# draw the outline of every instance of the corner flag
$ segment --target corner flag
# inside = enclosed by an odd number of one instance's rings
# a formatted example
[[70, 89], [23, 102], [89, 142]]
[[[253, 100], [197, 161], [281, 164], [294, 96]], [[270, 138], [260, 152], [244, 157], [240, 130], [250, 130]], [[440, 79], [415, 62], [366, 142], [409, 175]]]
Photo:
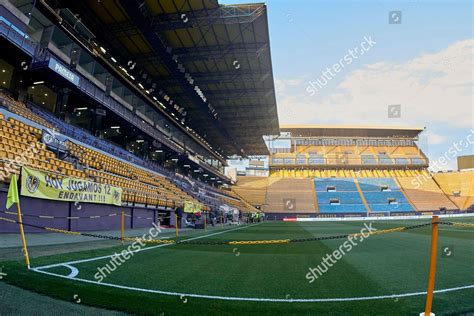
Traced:
[[17, 207], [17, 211], [18, 221], [20, 232], [22, 242], [23, 252], [28, 269], [30, 269], [30, 262], [26, 242], [23, 226], [21, 213], [19, 196], [18, 192], [17, 179], [16, 174], [13, 174], [11, 180], [8, 192], [6, 204], [6, 208], [9, 209], [15, 203]]
[[13, 204], [17, 204], [19, 203], [19, 199], [17, 181], [16, 174], [13, 174], [11, 180], [8, 192], [6, 204], [6, 208], [9, 209]]

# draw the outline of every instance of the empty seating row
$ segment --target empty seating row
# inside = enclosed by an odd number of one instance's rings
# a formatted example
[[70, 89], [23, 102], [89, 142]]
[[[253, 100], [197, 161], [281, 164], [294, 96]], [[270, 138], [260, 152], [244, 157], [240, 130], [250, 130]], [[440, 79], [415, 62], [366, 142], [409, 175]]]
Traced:
[[352, 169], [341, 169], [339, 170], [329, 169], [276, 169], [272, 168], [270, 171], [270, 177], [275, 177], [279, 178], [283, 177], [288, 178], [288, 177], [305, 178], [327, 178], [331, 177], [346, 178], [362, 178], [360, 177], [368, 178], [381, 177], [385, 178], [390, 177], [414, 177], [427, 174], [426, 170], [420, 169], [396, 169], [392, 170], [382, 169], [364, 169], [360, 170]]
[[367, 212], [366, 207], [362, 204], [343, 204], [337, 205], [321, 204], [323, 205], [319, 205], [319, 209], [320, 213], [365, 213]]
[[350, 178], [315, 178], [314, 182], [316, 193], [316, 197], [320, 213], [353, 213], [368, 212], [359, 193], [354, 179]]
[[317, 192], [317, 197], [318, 205], [325, 204], [363, 204], [363, 202], [358, 191], [352, 192], [343, 191], [341, 192]]
[[468, 208], [474, 204], [474, 171], [464, 171], [461, 172], [437, 173], [433, 174], [433, 178], [443, 191], [448, 197], [458, 208], [463, 210]]
[[357, 188], [353, 179], [347, 178], [318, 178], [316, 179], [315, 180], [315, 188], [317, 192], [322, 191], [327, 191], [331, 189], [337, 191], [353, 191], [357, 192]]
[[237, 182], [233, 189], [238, 195], [242, 197], [246, 200], [253, 205], [261, 206], [265, 203], [267, 186], [268, 186], [268, 177], [245, 176], [237, 177]]
[[414, 210], [396, 182], [394, 178], [358, 178], [358, 182], [362, 193], [372, 213], [373, 212], [410, 212]]
[[306, 213], [315, 212], [316, 209], [313, 184], [311, 179], [278, 178], [268, 178], [268, 185], [266, 195], [266, 202], [264, 206], [264, 212], [270, 212], [291, 213], [293, 212]]
[[279, 165], [413, 165], [426, 164], [426, 159], [416, 145], [410, 146], [354, 146], [340, 146], [329, 145], [325, 146], [297, 146], [292, 152], [278, 153], [273, 153], [270, 157], [270, 165], [278, 166]]
[[[85, 173], [75, 169], [71, 163], [58, 159], [54, 153], [46, 149], [46, 146], [40, 141], [41, 137], [41, 132], [39, 129], [29, 126], [22, 122], [11, 118], [5, 119], [4, 115], [0, 113], [0, 161], [2, 161], [2, 170], [5, 171], [5, 167], [10, 166], [15, 169], [13, 173], [19, 174], [21, 165], [27, 166], [54, 173], [77, 177], [85, 177]], [[4, 172], [7, 174], [12, 174], [10, 172]], [[10, 177], [7, 177], [9, 182]]]
[[393, 178], [358, 178], [358, 180], [361, 190], [365, 192], [368, 191], [380, 191], [384, 189], [391, 190], [400, 190], [399, 186], [397, 184]]
[[430, 176], [424, 176], [422, 177], [415, 177], [397, 178], [400, 184], [411, 203], [415, 206], [418, 211], [446, 209], [451, 210], [459, 209], [444, 193]]
[[[60, 178], [66, 176], [91, 180], [124, 188], [123, 202], [170, 207], [182, 206], [185, 200], [195, 201], [193, 198], [178, 188], [166, 178], [124, 162], [84, 146], [76, 144], [71, 141], [67, 142], [70, 152], [78, 160], [78, 165], [57, 158], [55, 153], [47, 149], [41, 141], [42, 130], [10, 117], [6, 119], [5, 115], [0, 113], [0, 169], [3, 181], [9, 182], [13, 173], [19, 174], [22, 165], [32, 167], [49, 173], [53, 176]], [[13, 112], [30, 120], [49, 128], [53, 127], [28, 110], [22, 103], [15, 101], [14, 105], [8, 104]]]
[[13, 98], [6, 94], [0, 93], [3, 101], [2, 104], [11, 112], [28, 119], [36, 123], [51, 129], [54, 127], [45, 120], [37, 115], [27, 108], [25, 104], [19, 101], [14, 100]]

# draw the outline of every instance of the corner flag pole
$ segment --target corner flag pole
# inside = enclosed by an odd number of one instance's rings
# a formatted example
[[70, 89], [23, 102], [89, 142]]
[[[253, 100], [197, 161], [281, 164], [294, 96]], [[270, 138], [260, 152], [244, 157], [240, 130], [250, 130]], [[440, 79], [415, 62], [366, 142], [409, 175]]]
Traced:
[[20, 231], [22, 241], [22, 245], [25, 259], [26, 265], [27, 263], [27, 268], [30, 269], [30, 261], [26, 243], [26, 241], [23, 227], [21, 210], [20, 203], [18, 203], [16, 204], [17, 208], [17, 213]]
[[432, 216], [432, 228], [431, 249], [430, 266], [428, 283], [427, 296], [426, 300], [424, 316], [435, 315], [431, 313], [432, 308], [433, 295], [435, 283], [436, 267], [437, 256], [438, 234], [438, 224], [439, 216]]
[[176, 237], [180, 236], [179, 235], [179, 231], [178, 222], [178, 214], [175, 213], [175, 221]]
[[123, 246], [124, 242], [124, 236], [125, 222], [125, 218], [124, 214], [125, 215], [123, 210], [122, 209], [121, 216], [121, 243]]
[[27, 248], [25, 236], [23, 227], [21, 210], [19, 197], [18, 190], [16, 174], [13, 174], [11, 180], [9, 188], [7, 197], [6, 208], [8, 209], [14, 204], [16, 204], [17, 210], [17, 215], [19, 226], [22, 243], [22, 250], [25, 258], [26, 264], [28, 269], [30, 269], [30, 263], [29, 256]]

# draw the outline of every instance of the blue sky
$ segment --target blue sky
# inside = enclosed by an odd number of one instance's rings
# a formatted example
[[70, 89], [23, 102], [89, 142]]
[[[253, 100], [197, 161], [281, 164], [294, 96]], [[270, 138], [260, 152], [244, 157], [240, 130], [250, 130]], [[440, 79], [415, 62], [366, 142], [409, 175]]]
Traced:
[[[421, 137], [420, 145], [433, 162], [446, 154], [452, 146], [462, 140], [467, 144], [474, 126], [473, 103], [473, 1], [422, 1], [418, 0], [396, 1], [362, 1], [267, 0], [272, 58], [280, 124], [341, 124], [427, 127]], [[361, 45], [368, 37], [374, 44], [366, 51], [355, 56], [350, 63], [342, 62], [343, 57], [357, 46], [361, 52]], [[337, 63], [344, 64], [342, 70], [325, 79], [322, 72]], [[401, 11], [401, 24], [389, 24], [389, 11]], [[400, 105], [401, 115], [395, 118], [388, 118], [389, 105]], [[474, 154], [474, 145], [470, 144], [457, 151], [458, 155]], [[320, 83], [317, 93], [309, 94], [309, 82]], [[440, 169], [453, 169], [457, 167], [454, 158]], [[220, 0], [221, 4], [237, 3], [236, 1]]]

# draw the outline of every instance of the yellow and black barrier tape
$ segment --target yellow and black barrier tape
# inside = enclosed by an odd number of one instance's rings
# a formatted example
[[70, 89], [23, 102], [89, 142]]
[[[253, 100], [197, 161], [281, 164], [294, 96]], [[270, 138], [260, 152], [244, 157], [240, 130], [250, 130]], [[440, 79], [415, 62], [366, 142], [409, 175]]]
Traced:
[[[124, 241], [134, 242], [136, 241], [145, 243], [162, 244], [180, 244], [203, 245], [259, 245], [286, 244], [300, 242], [317, 241], [339, 239], [344, 239], [363, 235], [365, 238], [369, 235], [379, 235], [404, 231], [414, 229], [421, 228], [432, 225], [432, 223], [425, 223], [417, 225], [399, 227], [381, 230], [376, 230], [365, 233], [358, 233], [338, 235], [316, 237], [300, 239], [288, 239], [266, 240], [245, 240], [223, 241], [203, 241], [189, 240], [155, 239], [147, 239], [136, 237], [123, 237]], [[123, 238], [108, 235], [104, 235], [72, 231], [23, 223], [23, 225], [45, 230], [53, 232], [71, 235], [82, 236], [121, 241]], [[438, 224], [452, 225], [459, 226], [474, 227], [474, 224], [466, 223], [438, 222]], [[7, 221], [13, 223], [19, 223], [12, 219], [4, 218], [0, 217], [0, 220]]]
[[0, 217], [0, 220], [6, 221], [12, 223], [19, 223], [16, 221], [11, 219]]
[[454, 222], [440, 222], [440, 224], [444, 224], [445, 225], [458, 227], [469, 228], [474, 228], [474, 223], [455, 222]]
[[46, 227], [44, 227], [45, 230], [53, 232], [65, 234], [72, 235], [81, 235], [81, 233], [79, 232], [70, 231], [61, 229]]
[[403, 231], [407, 229], [407, 227], [399, 227], [395, 228], [382, 230], [378, 230], [370, 231], [366, 233], [360, 233], [350, 234], [347, 236], [353, 237], [357, 237], [361, 236], [365, 237], [368, 235], [379, 235], [397, 232]]
[[124, 241], [137, 242], [149, 243], [156, 244], [172, 244], [177, 242], [175, 240], [157, 239], [148, 239], [138, 238], [128, 237], [124, 237], [123, 239]]
[[290, 243], [291, 241], [291, 239], [284, 239], [280, 240], [259, 240], [239, 241], [232, 241], [226, 243], [229, 245], [253, 245], [272, 244], [281, 244]]

